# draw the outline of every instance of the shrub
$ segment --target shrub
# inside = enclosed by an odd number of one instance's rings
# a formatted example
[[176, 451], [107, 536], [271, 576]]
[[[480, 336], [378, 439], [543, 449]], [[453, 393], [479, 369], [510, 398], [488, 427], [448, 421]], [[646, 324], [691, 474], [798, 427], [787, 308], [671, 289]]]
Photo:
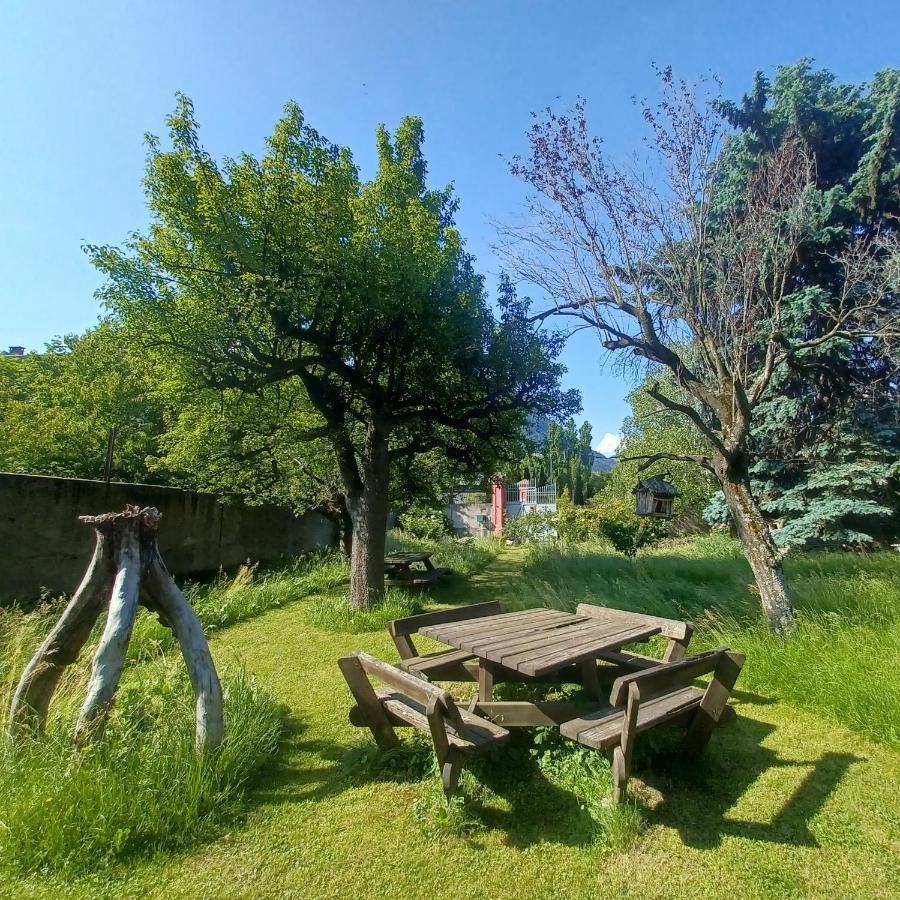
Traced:
[[654, 518], [639, 518], [624, 500], [606, 504], [601, 508], [600, 529], [603, 535], [617, 551], [632, 559], [642, 547], [656, 543], [668, 535], [668, 528], [665, 522]]
[[533, 544], [553, 539], [557, 536], [556, 527], [556, 515], [549, 513], [529, 512], [510, 520], [504, 525], [503, 537], [518, 544]]
[[452, 523], [443, 511], [415, 503], [400, 515], [398, 525], [401, 530], [419, 539], [436, 541], [454, 534]]
[[570, 501], [568, 491], [564, 489], [559, 499], [555, 521], [556, 532], [561, 543], [571, 545], [584, 543], [595, 540], [602, 535], [602, 527], [603, 509], [595, 505], [576, 505]]

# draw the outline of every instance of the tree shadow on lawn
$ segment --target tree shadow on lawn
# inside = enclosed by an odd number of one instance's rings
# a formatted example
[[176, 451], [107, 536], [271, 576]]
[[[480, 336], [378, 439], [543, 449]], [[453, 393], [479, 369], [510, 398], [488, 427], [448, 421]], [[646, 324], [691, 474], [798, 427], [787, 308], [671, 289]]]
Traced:
[[[805, 760], [785, 759], [761, 743], [775, 730], [773, 725], [739, 716], [735, 723], [716, 731], [707, 750], [700, 757], [679, 753], [676, 742], [683, 733], [664, 730], [655, 738], [640, 756], [650, 759], [649, 768], [638, 759], [635, 775], [646, 784], [661, 792], [663, 800], [647, 814], [651, 822], [676, 829], [685, 845], [705, 849], [720, 846], [723, 837], [730, 836], [802, 847], [818, 847], [818, 842], [810, 828], [810, 823], [839, 784], [851, 765], [864, 759], [853, 754], [827, 751], [816, 759]], [[729, 812], [765, 773], [778, 769], [810, 769], [788, 796], [781, 795], [778, 810], [765, 821], [750, 821], [729, 817]]]
[[[285, 729], [275, 758], [257, 777], [248, 793], [248, 807], [294, 803], [313, 800], [323, 800], [336, 795], [351, 786], [345, 761], [348, 751], [346, 746], [326, 741], [305, 739], [306, 724], [295, 716], [287, 715], [285, 722]], [[309, 764], [316, 759], [322, 764]]]
[[513, 731], [513, 740], [505, 746], [477, 760], [472, 770], [478, 782], [509, 805], [502, 809], [482, 801], [477, 794], [467, 802], [468, 811], [486, 828], [503, 832], [507, 846], [519, 849], [547, 842], [577, 847], [589, 846], [596, 837], [596, 826], [581, 799], [573, 793], [555, 784], [546, 777], [530, 751], [531, 735]]

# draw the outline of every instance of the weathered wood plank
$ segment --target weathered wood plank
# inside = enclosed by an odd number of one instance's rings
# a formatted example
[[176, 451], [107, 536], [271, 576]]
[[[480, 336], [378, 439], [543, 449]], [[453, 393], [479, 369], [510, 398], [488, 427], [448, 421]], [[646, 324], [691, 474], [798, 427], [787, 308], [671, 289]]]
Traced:
[[636, 628], [627, 632], [614, 636], [600, 638], [594, 641], [586, 641], [581, 643], [575, 648], [571, 648], [549, 657], [542, 658], [538, 660], [520, 664], [515, 668], [525, 673], [537, 677], [573, 663], [577, 663], [587, 659], [595, 659], [602, 650], [629, 643], [645, 640], [659, 632], [659, 626], [648, 626], [644, 629]]
[[614, 706], [624, 703], [630, 684], [637, 684], [642, 695], [646, 696], [658, 692], [688, 685], [700, 676], [712, 672], [716, 667], [722, 655], [726, 652], [725, 647], [702, 652], [673, 663], [664, 663], [658, 666], [620, 677], [614, 682], [610, 694], [610, 701]]
[[621, 636], [626, 637], [635, 631], [632, 627], [611, 623], [594, 623], [589, 619], [584, 624], [565, 632], [561, 632], [558, 639], [506, 657], [507, 664], [517, 668], [525, 663], [530, 664], [547, 657], [557, 656], [567, 649], [581, 649], [587, 642], [590, 646], [605, 645], [611, 642], [618, 647], [617, 639]]
[[[604, 708], [564, 723], [560, 727], [561, 735], [576, 740], [583, 745], [599, 749], [605, 749], [619, 742], [621, 737], [625, 713], [625, 707]], [[650, 728], [673, 720], [697, 708], [702, 700], [703, 692], [697, 688], [686, 687], [640, 703], [634, 727], [637, 734]]]
[[722, 654], [698, 709], [692, 721], [685, 739], [685, 748], [692, 752], [701, 752], [708, 742], [712, 732], [724, 712], [729, 697], [743, 666], [745, 659], [744, 655], [727, 649]]
[[351, 713], [351, 722], [369, 727], [376, 742], [383, 749], [389, 749], [400, 744], [381, 702], [369, 681], [358, 657], [352, 655], [339, 658], [338, 664], [361, 713], [362, 721], [354, 722]]
[[688, 622], [649, 615], [641, 613], [584, 603], [579, 603], [576, 609], [577, 614], [588, 615], [600, 620], [607, 620], [618, 619], [636, 624], [654, 624], [660, 626], [660, 633], [668, 637], [678, 640], [689, 638], [693, 630], [692, 625]]
[[503, 664], [515, 668], [522, 662], [553, 653], [561, 646], [571, 646], [579, 639], [586, 636], [596, 637], [610, 634], [610, 628], [604, 624], [598, 625], [588, 619], [570, 626], [559, 628], [552, 632], [545, 632], [508, 646], [493, 649], [487, 653]]
[[411, 657], [401, 660], [400, 667], [408, 671], [413, 671], [426, 675], [435, 670], [445, 666], [471, 660], [476, 656], [469, 652], [458, 650], [442, 651], [427, 655]]
[[570, 701], [494, 701], [482, 702], [478, 701], [474, 705], [472, 712], [482, 715], [507, 728], [517, 727], [557, 726], [562, 723], [597, 709], [597, 704], [587, 704]]
[[561, 633], [573, 627], [572, 623], [552, 619], [544, 622], [538, 622], [511, 628], [503, 633], [491, 632], [478, 632], [457, 637], [454, 641], [463, 648], [499, 661], [502, 652], [509, 652], [509, 648], [517, 647], [529, 641], [552, 641]]
[[435, 698], [446, 706], [453, 703], [452, 696], [445, 690], [417, 676], [401, 670], [392, 665], [363, 652], [354, 653], [366, 675], [375, 677], [387, 685], [407, 695], [426, 705], [429, 699]]
[[[440, 622], [419, 627], [418, 633], [436, 640], [448, 642], [452, 637], [485, 627], [485, 621], [473, 621], [476, 617], [466, 616], [464, 621], [452, 622]], [[527, 621], [565, 616], [557, 610], [538, 609], [496, 614], [483, 617], [491, 622], [487, 627], [498, 629], [515, 624], [521, 621]]]

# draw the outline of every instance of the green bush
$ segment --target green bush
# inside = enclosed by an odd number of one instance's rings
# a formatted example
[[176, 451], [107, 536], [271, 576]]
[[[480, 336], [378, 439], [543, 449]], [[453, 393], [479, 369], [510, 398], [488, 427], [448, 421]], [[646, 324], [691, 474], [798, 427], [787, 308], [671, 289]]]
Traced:
[[402, 531], [420, 539], [435, 541], [454, 534], [452, 524], [443, 511], [416, 504], [400, 514], [398, 526]]
[[503, 537], [518, 544], [534, 544], [554, 539], [556, 535], [556, 515], [551, 513], [529, 512], [505, 522], [503, 529]]
[[641, 548], [657, 543], [668, 534], [668, 528], [665, 522], [658, 519], [641, 517], [637, 516], [626, 501], [615, 501], [604, 504], [600, 509], [599, 525], [601, 533], [617, 551], [632, 559]]
[[555, 526], [557, 537], [561, 543], [569, 545], [581, 544], [597, 538], [600, 534], [600, 517], [599, 508], [592, 506], [581, 506], [573, 504], [569, 498], [568, 491], [564, 489], [558, 501], [555, 519]]

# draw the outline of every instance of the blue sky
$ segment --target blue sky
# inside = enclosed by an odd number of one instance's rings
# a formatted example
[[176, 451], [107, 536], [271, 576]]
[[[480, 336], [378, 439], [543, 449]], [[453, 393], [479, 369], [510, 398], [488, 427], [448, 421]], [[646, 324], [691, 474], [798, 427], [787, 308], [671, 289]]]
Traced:
[[[508, 2], [504, 0], [303, 2], [33, 2], [5, 0], [0, 11], [0, 306], [0, 343], [39, 348], [55, 334], [84, 330], [100, 312], [92, 294], [100, 282], [81, 251], [82, 242], [115, 243], [147, 222], [141, 187], [144, 132], [160, 133], [177, 89], [193, 97], [207, 148], [217, 156], [259, 150], [286, 100], [297, 100], [312, 124], [331, 139], [351, 147], [364, 172], [372, 171], [374, 127], [382, 121], [392, 128], [405, 113], [424, 117], [431, 178], [438, 184], [454, 181], [461, 203], [458, 225], [491, 284], [500, 264], [491, 251], [494, 221], [518, 214], [524, 190], [508, 173], [503, 159], [523, 150], [530, 112], [548, 105], [569, 106], [579, 94], [588, 98], [590, 118], [613, 151], [627, 152], [639, 138], [640, 121], [629, 98], [653, 93], [652, 61], [692, 77], [711, 70], [722, 77], [728, 94], [738, 96], [749, 86], [753, 72], [811, 56], [846, 80], [867, 81], [877, 69], [900, 62], [900, 4], [895, 0], [852, 3], [823, 0], [633, 0], [626, 2]], [[596, 439], [619, 430], [629, 385], [614, 373], [600, 371], [597, 339], [585, 334], [572, 341], [566, 353], [569, 385], [580, 388]]]

